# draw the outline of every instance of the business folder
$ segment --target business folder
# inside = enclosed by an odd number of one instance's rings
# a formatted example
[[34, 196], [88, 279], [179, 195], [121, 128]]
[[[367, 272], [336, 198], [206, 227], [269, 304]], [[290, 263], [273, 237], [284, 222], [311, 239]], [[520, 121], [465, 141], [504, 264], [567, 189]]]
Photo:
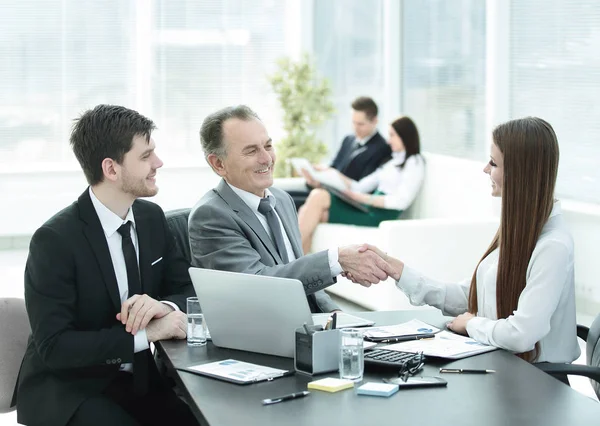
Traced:
[[293, 375], [296, 371], [278, 369], [251, 363], [230, 359], [220, 361], [181, 368], [177, 368], [177, 370], [205, 376], [232, 383], [243, 385], [267, 381], [271, 381], [277, 378]]

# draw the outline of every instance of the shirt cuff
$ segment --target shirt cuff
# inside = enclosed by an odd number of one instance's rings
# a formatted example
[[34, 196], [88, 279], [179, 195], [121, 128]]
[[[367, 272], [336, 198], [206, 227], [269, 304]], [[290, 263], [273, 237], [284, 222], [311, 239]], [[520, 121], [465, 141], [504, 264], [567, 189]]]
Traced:
[[161, 303], [163, 303], [173, 308], [175, 312], [176, 311], [180, 311], [179, 307], [174, 303], [169, 301], [161, 301]]
[[490, 345], [489, 335], [491, 335], [493, 329], [496, 321], [487, 318], [481, 317], [475, 317], [467, 322], [466, 327], [467, 334], [478, 342]]
[[332, 248], [328, 250], [328, 261], [332, 277], [336, 277], [342, 273], [343, 272], [343, 268], [341, 266], [339, 262], [339, 254], [337, 246], [336, 248]]
[[396, 286], [405, 293], [408, 294], [416, 293], [419, 286], [419, 282], [421, 278], [421, 273], [405, 265], [402, 272], [400, 279], [396, 282]]
[[145, 329], [141, 330], [139, 330], [134, 337], [134, 353], [136, 353], [149, 349], [149, 343], [147, 338], [147, 334]]

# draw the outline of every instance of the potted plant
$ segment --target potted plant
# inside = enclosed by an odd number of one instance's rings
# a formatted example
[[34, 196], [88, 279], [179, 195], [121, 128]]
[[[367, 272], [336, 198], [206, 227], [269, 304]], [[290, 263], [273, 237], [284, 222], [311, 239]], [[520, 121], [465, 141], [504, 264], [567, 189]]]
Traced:
[[307, 159], [312, 163], [318, 163], [327, 153], [327, 147], [318, 136], [318, 131], [323, 123], [332, 116], [334, 109], [331, 99], [331, 88], [328, 80], [318, 75], [314, 62], [308, 54], [303, 54], [299, 61], [294, 61], [287, 57], [279, 59], [277, 63], [277, 70], [268, 77], [273, 90], [277, 97], [283, 110], [283, 123], [286, 136], [276, 144], [279, 165], [285, 165], [275, 169], [275, 177], [291, 177], [291, 169], [288, 159], [296, 157], [302, 157]]

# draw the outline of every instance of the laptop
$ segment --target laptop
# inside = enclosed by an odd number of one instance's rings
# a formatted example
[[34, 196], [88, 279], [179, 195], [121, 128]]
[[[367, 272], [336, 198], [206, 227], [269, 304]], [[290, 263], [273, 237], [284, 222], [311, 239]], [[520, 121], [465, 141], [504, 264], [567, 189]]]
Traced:
[[[330, 314], [311, 314], [303, 286], [300, 280], [212, 270], [192, 267], [189, 272], [204, 315], [213, 342], [216, 346], [285, 357], [293, 357], [295, 337], [295, 329], [301, 327], [304, 323], [308, 325], [325, 324]], [[338, 312], [337, 328], [374, 325], [373, 321]]]

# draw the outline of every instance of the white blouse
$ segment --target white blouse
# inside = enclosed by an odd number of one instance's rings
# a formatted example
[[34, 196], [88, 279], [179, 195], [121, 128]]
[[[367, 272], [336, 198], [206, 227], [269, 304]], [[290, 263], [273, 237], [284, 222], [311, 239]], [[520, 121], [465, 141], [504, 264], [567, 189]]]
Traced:
[[384, 209], [406, 210], [410, 206], [416, 197], [419, 191], [423, 181], [425, 172], [425, 163], [421, 155], [414, 155], [407, 159], [403, 168], [396, 167], [404, 161], [406, 154], [403, 150], [403, 152], [392, 152], [392, 159], [372, 173], [359, 181], [352, 181], [351, 190], [358, 192], [367, 193], [373, 192], [376, 189], [384, 193]]
[[[477, 341], [518, 353], [532, 350], [536, 342], [540, 341], [540, 352], [536, 362], [572, 362], [580, 356], [576, 335], [576, 316], [574, 282], [574, 250], [572, 238], [562, 217], [560, 203], [556, 201], [550, 217], [544, 227], [535, 247], [528, 265], [526, 276], [526, 285], [519, 298], [517, 308], [510, 316], [504, 319], [497, 319], [496, 300], [496, 281], [498, 266], [498, 249], [489, 254], [480, 264], [476, 273], [478, 304], [478, 315], [467, 323], [467, 333]], [[405, 267], [400, 280], [396, 284], [408, 297], [413, 305], [429, 304], [440, 309], [447, 315], [455, 316], [467, 312], [470, 279], [457, 283], [442, 283], [427, 278], [411, 268]]]

